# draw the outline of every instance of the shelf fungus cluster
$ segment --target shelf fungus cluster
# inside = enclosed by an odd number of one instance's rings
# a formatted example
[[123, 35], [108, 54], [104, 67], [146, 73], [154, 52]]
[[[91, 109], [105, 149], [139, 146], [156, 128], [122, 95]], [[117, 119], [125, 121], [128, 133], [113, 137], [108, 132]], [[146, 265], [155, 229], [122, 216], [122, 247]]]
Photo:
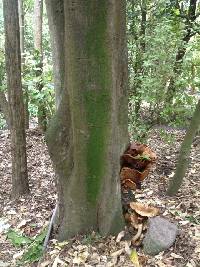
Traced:
[[133, 190], [140, 189], [141, 187], [141, 182], [147, 177], [152, 166], [156, 159], [156, 155], [147, 145], [138, 143], [133, 143], [128, 146], [128, 147], [124, 153], [121, 157], [121, 169], [120, 176], [122, 188], [122, 190], [130, 189]]
[[128, 226], [129, 233], [131, 233], [131, 241], [132, 245], [136, 246], [140, 246], [142, 242], [144, 235], [145, 230], [146, 232], [148, 218], [156, 216], [159, 214], [159, 208], [151, 207], [145, 204], [137, 202], [134, 195], [134, 191], [137, 189], [141, 189], [141, 184], [143, 180], [147, 177], [152, 167], [156, 160], [156, 155], [147, 145], [143, 144], [135, 143], [131, 143], [127, 149], [121, 157], [121, 170], [120, 175], [122, 191], [122, 201], [124, 213], [125, 220]]

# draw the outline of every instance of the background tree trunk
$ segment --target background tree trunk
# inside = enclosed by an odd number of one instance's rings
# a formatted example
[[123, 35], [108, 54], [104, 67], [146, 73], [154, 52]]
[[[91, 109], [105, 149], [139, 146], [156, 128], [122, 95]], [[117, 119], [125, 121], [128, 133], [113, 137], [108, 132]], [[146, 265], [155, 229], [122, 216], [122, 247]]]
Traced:
[[5, 95], [4, 92], [0, 91], [0, 110], [3, 114], [5, 118], [8, 128], [10, 129], [10, 123], [9, 112], [8, 103]]
[[[141, 98], [142, 82], [142, 78], [144, 70], [143, 69], [144, 60], [146, 43], [145, 37], [146, 33], [147, 13], [147, 9], [146, 0], [141, 0], [140, 4], [141, 12], [140, 32], [139, 33], [138, 40], [136, 40], [137, 44], [136, 60], [134, 68], [135, 73], [134, 92], [134, 96], [136, 97], [135, 104], [135, 115], [138, 119], [139, 113], [142, 100]], [[134, 12], [134, 1], [132, 1], [132, 12]]]
[[59, 0], [57, 1], [46, 1], [46, 6], [47, 10], [48, 20], [50, 31], [51, 46], [53, 51], [52, 53], [53, 63], [54, 81], [54, 85], [56, 89], [55, 92], [56, 108], [58, 108], [61, 102], [61, 99], [64, 88], [64, 81], [65, 67], [64, 46], [65, 35], [64, 30], [64, 16], [63, 11], [64, 9], [63, 4], [63, 0]]
[[10, 116], [11, 128], [11, 141], [12, 163], [12, 193], [13, 197], [17, 197], [21, 195], [29, 192], [28, 179], [27, 168], [26, 147], [26, 143], [24, 121], [24, 112], [23, 97], [21, 81], [21, 67], [20, 44], [19, 19], [18, 16], [18, 4], [17, 0], [9, 0], [11, 1], [4, 0], [3, 3], [4, 12], [5, 42], [5, 48], [6, 70], [7, 76], [8, 98]]
[[195, 135], [198, 130], [200, 126], [200, 99], [195, 110], [195, 111], [190, 124], [189, 129], [188, 129], [181, 146], [180, 152], [177, 165], [175, 174], [173, 178], [170, 183], [167, 193], [167, 194], [171, 196], [176, 194], [178, 191], [181, 185], [186, 172], [188, 166], [189, 160], [190, 151], [193, 139], [194, 139]]
[[[182, 71], [182, 66], [183, 62], [186, 52], [187, 46], [190, 40], [197, 32], [193, 29], [193, 25], [195, 21], [197, 18], [196, 14], [197, 8], [197, 0], [190, 0], [190, 4], [188, 8], [187, 15], [186, 17], [185, 15], [185, 34], [183, 37], [182, 41], [182, 45], [178, 48], [173, 69], [173, 77], [171, 77], [169, 83], [166, 94], [166, 104], [172, 104], [173, 99], [176, 91], [175, 81], [179, 78]], [[182, 13], [181, 8], [177, 0], [178, 9], [179, 7], [180, 14]]]
[[65, 239], [78, 233], [87, 232], [91, 230], [99, 231], [104, 234], [119, 232], [123, 223], [121, 207], [121, 200], [119, 174], [120, 168], [120, 156], [124, 151], [128, 143], [127, 124], [127, 98], [126, 94], [127, 72], [127, 64], [126, 41], [125, 35], [126, 29], [125, 17], [126, 13], [125, 1], [103, 0], [90, 0], [86, 2], [81, 0], [73, 0], [61, 1], [52, 0], [46, 1], [52, 38], [52, 42], [57, 50], [57, 61], [53, 63], [58, 65], [59, 73], [56, 78], [61, 80], [57, 81], [59, 93], [56, 115], [47, 134], [47, 139], [49, 150], [58, 178], [58, 205], [57, 222], [59, 239]]
[[[18, 0], [19, 18], [20, 36], [20, 41], [21, 59], [21, 64], [22, 76], [23, 74], [24, 66], [25, 62], [24, 51], [25, 53], [24, 46], [24, 15], [23, 0]], [[28, 90], [27, 86], [23, 86], [24, 90], [24, 98], [25, 116], [25, 128], [28, 129], [29, 127], [29, 118], [28, 101]]]
[[[43, 10], [43, 0], [34, 0], [34, 46], [36, 54], [36, 60], [38, 61], [36, 73], [36, 77], [40, 79], [39, 80], [36, 84], [37, 90], [41, 93], [43, 86], [42, 76], [43, 72], [43, 60], [42, 41], [42, 30]], [[47, 124], [46, 111], [45, 102], [43, 98], [42, 97], [38, 104], [38, 124], [40, 128], [44, 131], [46, 131]]]

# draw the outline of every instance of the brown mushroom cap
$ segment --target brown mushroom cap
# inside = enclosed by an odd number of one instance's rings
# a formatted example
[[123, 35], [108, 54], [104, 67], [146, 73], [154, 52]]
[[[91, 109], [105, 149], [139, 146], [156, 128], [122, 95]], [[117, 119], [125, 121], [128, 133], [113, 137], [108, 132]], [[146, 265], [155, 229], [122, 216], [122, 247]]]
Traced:
[[145, 217], [153, 217], [159, 214], [159, 209], [154, 207], [151, 207], [147, 205], [137, 202], [131, 202], [130, 205], [131, 208], [138, 214]]

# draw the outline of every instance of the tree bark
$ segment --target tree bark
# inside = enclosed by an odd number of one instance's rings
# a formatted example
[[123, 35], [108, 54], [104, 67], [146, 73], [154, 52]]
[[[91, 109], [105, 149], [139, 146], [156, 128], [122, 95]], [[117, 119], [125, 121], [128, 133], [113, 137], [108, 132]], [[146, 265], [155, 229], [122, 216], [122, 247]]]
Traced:
[[[39, 79], [40, 80], [36, 83], [36, 87], [38, 91], [38, 93], [41, 93], [43, 86], [42, 78], [43, 70], [43, 58], [42, 39], [42, 30], [43, 4], [43, 0], [34, 0], [34, 47], [36, 51], [36, 59], [38, 62], [37, 66], [36, 75]], [[38, 124], [40, 128], [44, 131], [46, 131], [47, 126], [46, 109], [44, 102], [44, 99], [41, 99], [38, 104]]]
[[27, 169], [26, 146], [26, 142], [24, 120], [24, 112], [23, 97], [21, 79], [21, 67], [20, 44], [19, 19], [18, 16], [18, 4], [17, 0], [9, 0], [11, 1], [4, 0], [3, 3], [4, 16], [5, 38], [5, 47], [6, 69], [7, 76], [8, 98], [10, 118], [11, 128], [11, 142], [12, 164], [12, 197], [18, 197], [21, 195], [29, 192], [28, 179]]
[[168, 189], [167, 194], [171, 196], [175, 195], [178, 191], [181, 185], [187, 169], [189, 161], [189, 157], [191, 148], [192, 142], [200, 126], [200, 99], [194, 113], [189, 127], [182, 143], [180, 151], [177, 165], [176, 169], [175, 174], [171, 181]]
[[[19, 19], [20, 35], [20, 42], [21, 60], [21, 64], [22, 76], [23, 74], [24, 66], [25, 62], [25, 58], [24, 53], [25, 52], [24, 45], [24, 11], [23, 4], [24, 4], [23, 0], [18, 0]], [[29, 118], [28, 101], [28, 88], [24, 86], [23, 85], [24, 91], [24, 96], [25, 118], [25, 128], [28, 129], [29, 127]]]
[[78, 0], [70, 0], [64, 1], [48, 0], [46, 1], [53, 46], [56, 59], [54, 69], [58, 68], [55, 78], [57, 94], [57, 108], [56, 115], [47, 133], [47, 141], [49, 150], [58, 178], [58, 211], [57, 216], [58, 238], [62, 240], [79, 233], [85, 233], [93, 230], [98, 231], [102, 234], [116, 233], [121, 229], [123, 222], [122, 214], [119, 173], [120, 169], [120, 156], [124, 151], [128, 143], [127, 124], [127, 64], [126, 41], [125, 35], [126, 29], [125, 17], [126, 13], [125, 1], [121, 0], [90, 0], [86, 1]]

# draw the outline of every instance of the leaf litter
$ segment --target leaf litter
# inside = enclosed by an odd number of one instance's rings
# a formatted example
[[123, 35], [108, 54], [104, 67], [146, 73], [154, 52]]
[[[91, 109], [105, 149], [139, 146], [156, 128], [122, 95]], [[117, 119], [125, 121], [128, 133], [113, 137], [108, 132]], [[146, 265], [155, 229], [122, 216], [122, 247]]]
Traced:
[[[132, 171], [128, 170], [131, 180], [124, 183], [125, 188], [132, 184], [133, 196], [127, 195], [133, 207], [139, 203], [141, 215], [133, 208], [131, 215], [128, 219], [134, 225], [135, 231], [131, 236], [127, 237], [127, 227], [117, 236], [102, 237], [95, 233], [84, 236], [77, 236], [65, 242], [60, 243], [52, 237], [45, 255], [39, 262], [32, 263], [28, 262], [20, 266], [51, 266], [55, 267], [60, 266], [123, 266], [176, 267], [196, 267], [200, 265], [200, 196], [199, 184], [200, 162], [200, 146], [195, 139], [190, 157], [191, 161], [186, 177], [179, 193], [174, 197], [167, 197], [165, 193], [169, 180], [173, 175], [179, 148], [185, 134], [184, 130], [166, 129], [167, 134], [174, 136], [172, 144], [165, 141], [158, 128], [153, 129], [148, 140], [148, 145], [157, 155], [156, 164], [150, 168], [147, 163], [151, 158], [142, 151], [139, 156], [131, 154], [127, 150], [124, 158], [129, 160], [130, 164], [124, 167], [132, 170], [135, 160], [142, 160], [144, 165], [148, 166], [148, 177], [143, 177], [141, 173], [133, 172], [140, 177], [139, 185], [142, 181], [142, 189], [138, 188], [138, 181], [133, 181]], [[26, 247], [20, 245], [15, 247], [8, 237], [8, 233], [19, 233], [19, 239], [14, 240], [19, 243], [20, 236], [24, 236], [25, 240], [31, 240], [40, 235], [49, 221], [56, 202], [56, 194], [54, 173], [44, 140], [43, 136], [36, 128], [27, 131], [28, 166], [31, 194], [23, 197], [16, 201], [10, 201], [11, 181], [11, 170], [10, 139], [9, 131], [0, 131], [0, 178], [1, 182], [0, 195], [0, 219], [2, 230], [0, 237], [0, 266], [17, 266], [17, 262], [26, 254]], [[144, 214], [157, 213], [158, 208], [160, 213], [179, 225], [179, 234], [174, 245], [169, 249], [154, 256], [144, 255], [141, 246], [131, 243], [138, 231], [143, 235], [142, 231], [145, 231]], [[146, 207], [157, 207], [151, 210]], [[148, 210], [143, 210], [144, 206]]]

